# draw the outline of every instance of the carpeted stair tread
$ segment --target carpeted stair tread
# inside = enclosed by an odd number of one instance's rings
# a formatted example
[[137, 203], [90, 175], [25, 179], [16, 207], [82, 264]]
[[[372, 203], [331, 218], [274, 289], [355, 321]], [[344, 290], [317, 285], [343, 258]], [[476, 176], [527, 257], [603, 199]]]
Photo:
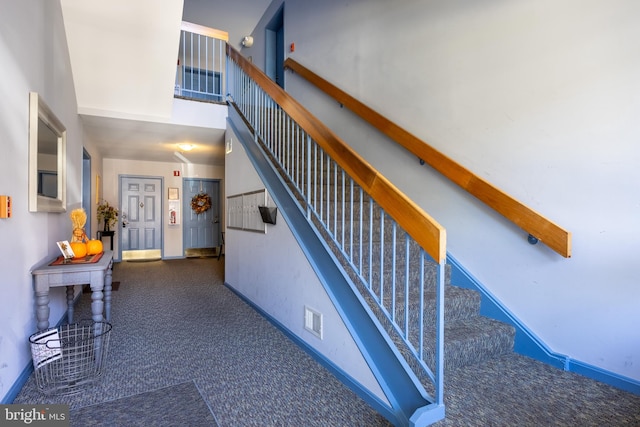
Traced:
[[[478, 315], [481, 303], [481, 298], [478, 292], [468, 289], [452, 286], [445, 286], [445, 322], [452, 322], [472, 318]], [[428, 311], [425, 312], [425, 317], [430, 318], [435, 318], [435, 304], [428, 304]], [[425, 293], [426, 297], [435, 301], [437, 294], [433, 291]]]
[[[452, 322], [458, 320], [468, 319], [478, 315], [481, 302], [481, 298], [478, 292], [468, 289], [449, 285], [445, 285], [445, 318], [447, 322]], [[425, 323], [429, 323], [434, 324], [436, 315], [435, 302], [437, 296], [435, 291], [424, 290], [424, 315]], [[396, 318], [402, 319], [404, 316], [404, 292], [399, 292], [396, 296]], [[385, 307], [390, 313], [392, 310], [392, 299], [391, 295], [386, 295], [384, 302]], [[416, 295], [410, 295], [410, 304], [415, 307], [419, 307], [419, 297], [416, 291]], [[410, 310], [411, 322], [416, 322], [418, 310]]]
[[[445, 323], [445, 371], [459, 367], [477, 364], [512, 352], [515, 338], [515, 327], [483, 316], [476, 316], [472, 318]], [[435, 334], [430, 330], [425, 332], [427, 342], [435, 342]], [[424, 357], [428, 364], [432, 367], [433, 353]]]

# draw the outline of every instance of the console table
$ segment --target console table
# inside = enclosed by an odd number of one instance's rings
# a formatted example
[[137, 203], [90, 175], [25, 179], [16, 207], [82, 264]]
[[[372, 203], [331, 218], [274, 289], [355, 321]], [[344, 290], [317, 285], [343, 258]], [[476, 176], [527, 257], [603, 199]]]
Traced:
[[[34, 280], [34, 287], [36, 299], [36, 314], [38, 331], [49, 328], [49, 292], [52, 287], [66, 286], [67, 306], [67, 317], [70, 324], [73, 320], [73, 309], [74, 285], [80, 285], [89, 284], [92, 292], [91, 297], [92, 320], [97, 321], [110, 321], [113, 252], [107, 249], [96, 263], [86, 263], [51, 265], [51, 260], [31, 270]], [[103, 318], [103, 310], [106, 314]]]

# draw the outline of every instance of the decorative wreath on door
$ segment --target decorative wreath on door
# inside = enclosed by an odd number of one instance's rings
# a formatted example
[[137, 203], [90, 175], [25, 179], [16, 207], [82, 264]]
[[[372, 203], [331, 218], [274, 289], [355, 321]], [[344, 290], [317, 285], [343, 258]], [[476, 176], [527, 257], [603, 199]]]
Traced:
[[205, 193], [200, 193], [192, 197], [191, 203], [191, 207], [194, 212], [198, 215], [205, 212], [211, 208], [211, 199], [209, 195]]

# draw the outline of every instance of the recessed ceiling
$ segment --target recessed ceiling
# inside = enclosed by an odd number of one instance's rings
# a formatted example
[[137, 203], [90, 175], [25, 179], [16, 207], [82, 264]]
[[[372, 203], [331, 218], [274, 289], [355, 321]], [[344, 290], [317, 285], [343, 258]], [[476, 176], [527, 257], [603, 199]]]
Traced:
[[[225, 130], [201, 127], [102, 117], [81, 115], [86, 138], [98, 147], [104, 158], [167, 162], [188, 162], [196, 164], [217, 165], [224, 165], [224, 140]], [[187, 152], [180, 149], [177, 144], [193, 144], [193, 149]]]

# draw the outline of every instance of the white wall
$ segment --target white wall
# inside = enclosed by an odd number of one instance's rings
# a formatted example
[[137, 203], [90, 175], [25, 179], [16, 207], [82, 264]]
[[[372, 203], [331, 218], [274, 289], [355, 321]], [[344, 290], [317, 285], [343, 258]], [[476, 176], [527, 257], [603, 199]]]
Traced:
[[[60, 254], [55, 241], [70, 240], [72, 231], [69, 211], [80, 207], [82, 175], [82, 128], [76, 113], [77, 109], [67, 47], [59, 2], [46, 0], [27, 0], [18, 2], [3, 2], [0, 18], [0, 60], [3, 77], [0, 81], [0, 142], [3, 154], [0, 160], [0, 194], [12, 196], [13, 218], [0, 220], [0, 333], [0, 401], [4, 398], [25, 368], [32, 362], [27, 338], [36, 331], [35, 306], [30, 269]], [[60, 214], [42, 213], [30, 213], [28, 208], [28, 121], [30, 91], [37, 91], [67, 129], [67, 213]], [[63, 287], [51, 291], [50, 321], [53, 325], [60, 320], [66, 310], [66, 300]], [[101, 161], [91, 146], [87, 146], [95, 165]]]
[[[280, 212], [275, 225], [267, 225], [267, 233], [261, 233], [227, 228], [225, 236], [225, 282], [245, 296], [296, 335], [385, 402], [386, 398], [324, 289]], [[228, 129], [226, 139], [232, 141], [232, 152], [226, 155], [225, 183], [227, 196], [232, 196], [265, 188], [233, 131]], [[304, 329], [304, 311], [305, 305], [323, 314], [324, 335], [322, 340]], [[275, 206], [271, 199], [268, 206]]]
[[[447, 228], [449, 251], [555, 352], [636, 380], [640, 380], [640, 288], [634, 266], [640, 249], [640, 205], [638, 201], [640, 114], [640, 25], [640, 3], [633, 0], [615, 0], [605, 3], [595, 0], [497, 2], [437, 1], [330, 0], [319, 2], [288, 0], [285, 4], [285, 46], [295, 43], [293, 58], [393, 120], [455, 160], [573, 233], [573, 258], [564, 259], [543, 245], [529, 246], [525, 233], [446, 181], [403, 150], [393, 146], [293, 74], [286, 73], [286, 88]], [[254, 48], [242, 50], [264, 68], [264, 25], [282, 2], [275, 0], [254, 32]]]
[[75, 81], [80, 113], [112, 117], [122, 117], [162, 121], [171, 114], [180, 27], [183, 5], [183, 0], [164, 0], [160, 8], [155, 0], [114, 0], [107, 2], [76, 0], [61, 0], [64, 6], [64, 17], [75, 74]]
[[[168, 224], [169, 212], [168, 200], [166, 196], [168, 187], [178, 187], [182, 205], [183, 201], [183, 178], [224, 179], [224, 167], [181, 163], [181, 162], [170, 163], [114, 159], [104, 159], [103, 194], [104, 199], [114, 206], [119, 206], [119, 175], [147, 176], [163, 178], [163, 193], [162, 204], [164, 222], [163, 223], [163, 258], [183, 258], [183, 241], [182, 226], [172, 226]], [[115, 233], [114, 242], [114, 252], [118, 246], [119, 233]], [[181, 172], [179, 177], [174, 177], [172, 173], [177, 170]], [[221, 190], [221, 199], [224, 200], [224, 190]], [[181, 217], [184, 216], [184, 209], [181, 205]], [[114, 254], [115, 258], [120, 260], [120, 254]], [[224, 182], [221, 182], [221, 189], [224, 187]], [[118, 227], [122, 226], [118, 222]]]

